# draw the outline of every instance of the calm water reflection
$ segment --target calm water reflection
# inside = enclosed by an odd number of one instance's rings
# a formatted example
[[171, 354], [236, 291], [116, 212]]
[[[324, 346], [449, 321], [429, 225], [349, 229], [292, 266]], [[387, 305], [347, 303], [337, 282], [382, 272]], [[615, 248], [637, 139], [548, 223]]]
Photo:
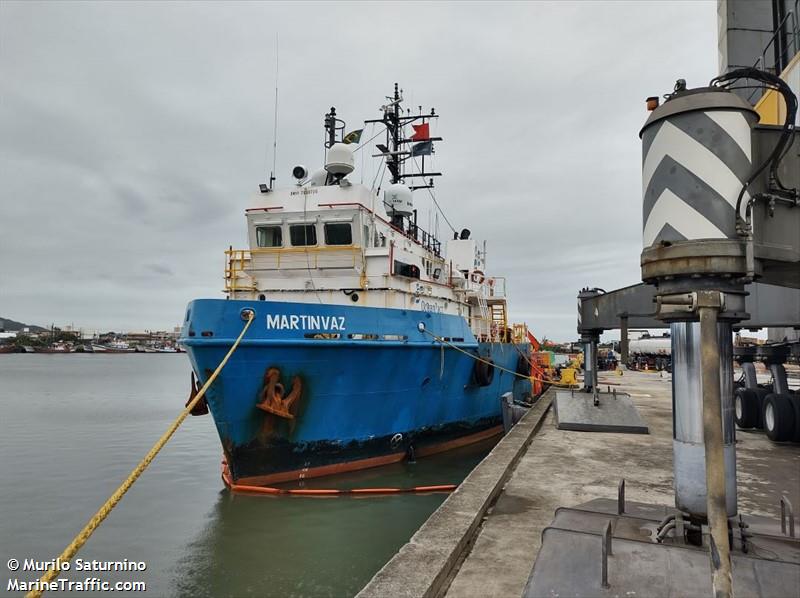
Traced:
[[[210, 416], [189, 419], [78, 556], [85, 559], [146, 561], [148, 570], [140, 573], [95, 573], [104, 580], [145, 581], [150, 596], [348, 596], [357, 592], [445, 498], [445, 494], [325, 498], [232, 495], [223, 489], [219, 476], [220, 449]], [[163, 431], [182, 406], [188, 389], [188, 364], [184, 355], [0, 355], [0, 406], [0, 557], [2, 589], [6, 591], [9, 573], [5, 567], [8, 558], [48, 560], [58, 554]], [[322, 485], [342, 487], [458, 483], [491, 447], [485, 443], [422, 460], [328, 479]], [[88, 574], [71, 570], [65, 577], [78, 580]], [[35, 573], [19, 573], [19, 580], [37, 578]]]

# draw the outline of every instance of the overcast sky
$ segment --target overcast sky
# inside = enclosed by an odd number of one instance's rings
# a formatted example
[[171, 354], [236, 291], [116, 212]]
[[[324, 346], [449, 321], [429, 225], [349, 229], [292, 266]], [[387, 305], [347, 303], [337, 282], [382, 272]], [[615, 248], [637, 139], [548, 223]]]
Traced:
[[[378, 109], [396, 80], [404, 89], [408, 106], [434, 107], [441, 115], [435, 133], [446, 139], [436, 146], [437, 199], [456, 228], [469, 227], [476, 238], [488, 240], [490, 272], [508, 276], [512, 320], [525, 320], [538, 335], [563, 340], [576, 338], [576, 292], [585, 284], [611, 289], [640, 281], [641, 222], [639, 129], [646, 118], [645, 97], [669, 92], [678, 77], [697, 87], [716, 75], [716, 2], [446, 3], [126, 3], [10, 2], [0, 1], [0, 316], [41, 325], [64, 324], [113, 330], [170, 328], [181, 320], [186, 302], [196, 297], [221, 297], [224, 248], [245, 246], [245, 210], [271, 162], [277, 32], [279, 56], [278, 184], [287, 183], [293, 164], [321, 165], [322, 116], [332, 104], [353, 130], [363, 119], [380, 117]], [[416, 204], [424, 212], [431, 201], [417, 192]], [[350, 177], [372, 179], [373, 166]]]

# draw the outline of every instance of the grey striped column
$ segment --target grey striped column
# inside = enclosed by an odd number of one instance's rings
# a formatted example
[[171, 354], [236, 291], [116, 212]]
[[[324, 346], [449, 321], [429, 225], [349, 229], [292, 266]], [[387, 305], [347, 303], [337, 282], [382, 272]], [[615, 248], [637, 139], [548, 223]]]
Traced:
[[[744, 183], [751, 171], [751, 128], [758, 118], [751, 107], [730, 92], [711, 90], [685, 92], [666, 102], [652, 113], [641, 133], [643, 150], [642, 181], [643, 205], [643, 247], [668, 242], [701, 239], [728, 239], [736, 237], [735, 203]], [[742, 215], [749, 197], [747, 193], [742, 202]]]

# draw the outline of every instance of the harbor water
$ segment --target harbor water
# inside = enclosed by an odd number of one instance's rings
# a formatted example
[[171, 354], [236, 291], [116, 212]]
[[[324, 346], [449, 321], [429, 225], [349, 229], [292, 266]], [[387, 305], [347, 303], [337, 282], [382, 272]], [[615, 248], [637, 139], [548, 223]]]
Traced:
[[[105, 572], [64, 572], [62, 578], [80, 580], [90, 576], [109, 581], [145, 581], [148, 596], [352, 596], [410, 537], [445, 498], [445, 494], [318, 498], [235, 495], [224, 489], [220, 476], [221, 447], [210, 416], [188, 418], [175, 436], [77, 556], [85, 560], [144, 562], [145, 571]], [[57, 556], [137, 463], [183, 407], [189, 388], [189, 363], [183, 354], [91, 355], [0, 355], [0, 455], [0, 529], [4, 593], [10, 576], [30, 582], [42, 572], [10, 572], [5, 565], [9, 559], [49, 560]], [[409, 486], [460, 482], [491, 448], [490, 442], [420, 460], [306, 483], [312, 487]]]

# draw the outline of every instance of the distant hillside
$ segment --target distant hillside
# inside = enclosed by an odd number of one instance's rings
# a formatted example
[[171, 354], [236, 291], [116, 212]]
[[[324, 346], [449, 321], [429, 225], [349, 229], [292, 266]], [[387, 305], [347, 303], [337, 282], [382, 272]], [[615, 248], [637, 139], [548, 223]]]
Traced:
[[12, 332], [24, 330], [22, 329], [27, 328], [34, 332], [41, 332], [47, 330], [44, 328], [39, 326], [31, 325], [0, 317], [0, 331]]

